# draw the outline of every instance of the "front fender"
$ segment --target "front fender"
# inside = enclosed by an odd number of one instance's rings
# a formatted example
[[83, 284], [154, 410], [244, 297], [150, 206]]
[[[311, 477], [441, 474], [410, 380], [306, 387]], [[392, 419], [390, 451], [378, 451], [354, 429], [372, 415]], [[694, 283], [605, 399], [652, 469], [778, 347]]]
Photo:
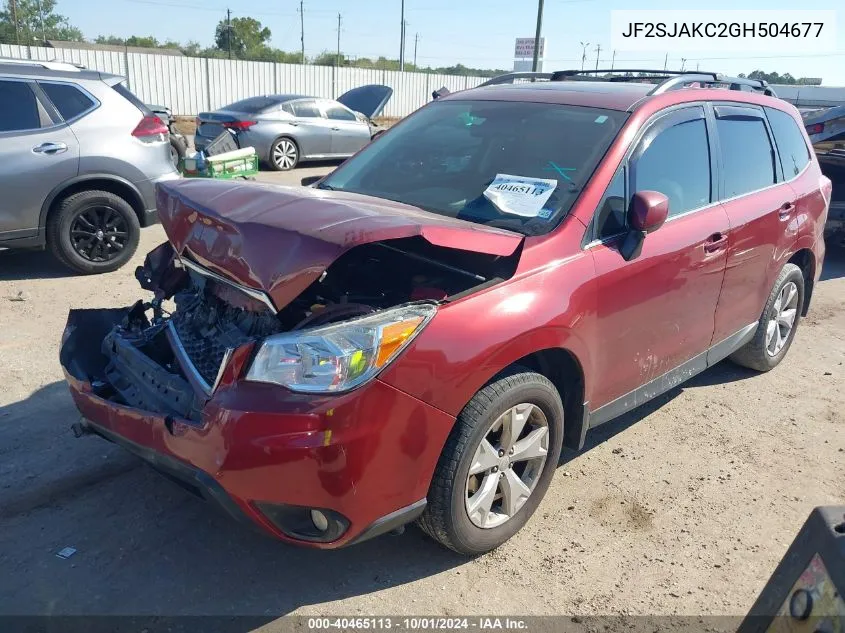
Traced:
[[504, 283], [442, 307], [433, 320], [396, 362], [382, 374], [382, 380], [456, 417], [479, 389], [504, 368], [537, 351], [560, 348], [569, 351], [581, 365], [585, 378], [585, 393], [590, 394], [591, 357], [588, 344], [595, 321], [595, 294], [593, 285], [585, 282], [594, 275], [592, 257], [579, 255], [558, 266], [553, 266]]

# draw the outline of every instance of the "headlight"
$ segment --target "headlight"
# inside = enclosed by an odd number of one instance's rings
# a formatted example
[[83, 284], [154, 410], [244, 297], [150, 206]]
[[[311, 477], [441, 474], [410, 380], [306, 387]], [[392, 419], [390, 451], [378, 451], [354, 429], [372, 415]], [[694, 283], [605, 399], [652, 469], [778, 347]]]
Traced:
[[434, 304], [416, 304], [388, 310], [364, 317], [328, 326], [270, 336], [264, 340], [246, 376], [247, 380], [280, 384], [294, 391], [324, 393], [345, 391], [355, 388], [375, 376], [399, 354], [427, 324], [437, 311]]

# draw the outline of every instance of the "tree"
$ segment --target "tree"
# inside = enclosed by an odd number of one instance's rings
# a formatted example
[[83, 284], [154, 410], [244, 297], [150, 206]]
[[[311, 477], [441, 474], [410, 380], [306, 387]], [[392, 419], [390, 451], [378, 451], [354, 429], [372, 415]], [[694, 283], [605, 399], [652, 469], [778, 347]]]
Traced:
[[[776, 72], [769, 73], [761, 70], [755, 70], [747, 75], [748, 79], [763, 80], [771, 84], [794, 85], [818, 85], [821, 81], [817, 78], [809, 78], [805, 77], [797, 78], [793, 77], [789, 72], [782, 75]], [[745, 74], [740, 74], [739, 77], [745, 77]]]
[[229, 49], [236, 56], [240, 58], [246, 57], [251, 52], [259, 52], [263, 49], [267, 49], [271, 34], [270, 29], [261, 25], [260, 21], [247, 17], [245, 18], [235, 18], [231, 20], [231, 26], [227, 25], [227, 20], [221, 20], [216, 27], [215, 36], [215, 43], [217, 48], [228, 53]]
[[[100, 35], [95, 39], [95, 43], [109, 45], [139, 47], [144, 48], [161, 48], [182, 49], [182, 45], [178, 42], [171, 40], [161, 43], [154, 36], [131, 36], [127, 38], [123, 38], [116, 36], [106, 36]], [[193, 43], [198, 49], [199, 44]]]
[[42, 39], [70, 41], [84, 41], [83, 34], [78, 28], [71, 26], [65, 16], [55, 13], [56, 0], [40, 0], [41, 11], [39, 14], [39, 0], [16, 0], [15, 7], [16, 25], [13, 16], [11, 0], [5, 0], [0, 16], [0, 42], [11, 44], [34, 44], [41, 43]]

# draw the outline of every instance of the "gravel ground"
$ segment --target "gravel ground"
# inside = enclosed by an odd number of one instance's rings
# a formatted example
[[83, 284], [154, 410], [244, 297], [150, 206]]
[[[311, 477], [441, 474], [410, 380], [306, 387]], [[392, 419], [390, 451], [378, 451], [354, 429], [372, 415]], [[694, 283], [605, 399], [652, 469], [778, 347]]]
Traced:
[[[831, 248], [809, 318], [803, 320], [787, 360], [774, 371], [761, 376], [725, 362], [649, 404], [589, 435], [585, 452], [565, 454], [544, 502], [524, 530], [498, 551], [467, 561], [430, 543], [415, 527], [342, 551], [320, 552], [290, 547], [249, 532], [167, 482], [129, 454], [97, 438], [74, 439], [68, 428], [77, 418], [57, 361], [60, 337], [68, 308], [129, 305], [141, 295], [131, 272], [148, 250], [165, 239], [159, 226], [145, 229], [136, 259], [120, 271], [95, 278], [69, 276], [45, 254], [0, 252], [0, 583], [0, 614], [250, 614], [262, 617], [270, 631], [281, 614], [681, 614], [744, 615], [814, 505], [845, 503], [845, 388], [845, 252]], [[286, 183], [330, 168], [320, 166], [286, 174], [262, 174], [262, 179]], [[64, 561], [53, 554], [67, 545], [78, 551]]]

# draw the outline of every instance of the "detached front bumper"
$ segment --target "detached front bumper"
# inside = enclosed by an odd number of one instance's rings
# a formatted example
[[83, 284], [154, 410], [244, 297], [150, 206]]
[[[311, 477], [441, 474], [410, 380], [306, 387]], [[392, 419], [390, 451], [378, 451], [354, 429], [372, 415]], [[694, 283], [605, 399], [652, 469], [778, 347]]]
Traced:
[[[223, 508], [230, 515], [256, 525], [282, 540], [324, 548], [339, 547], [380, 534], [416, 518], [423, 510], [431, 476], [455, 418], [378, 380], [347, 394], [329, 397], [296, 394], [277, 386], [242, 381], [252, 349], [239, 347], [228, 359], [214, 393], [202, 395], [201, 415], [195, 420], [126, 406], [104, 378], [109, 361], [100, 346], [109, 331], [126, 316], [129, 310], [75, 310], [70, 313], [59, 355], [73, 399], [91, 431], [122, 445], [191, 491]], [[328, 530], [316, 529], [310, 510], [320, 511], [328, 520]]]

